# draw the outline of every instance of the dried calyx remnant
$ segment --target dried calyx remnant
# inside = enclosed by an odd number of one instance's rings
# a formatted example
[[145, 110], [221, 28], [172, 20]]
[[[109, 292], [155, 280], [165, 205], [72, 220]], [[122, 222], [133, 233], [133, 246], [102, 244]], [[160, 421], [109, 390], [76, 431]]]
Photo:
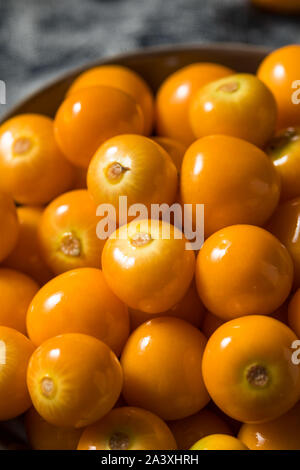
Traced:
[[118, 162], [113, 162], [113, 163], [109, 165], [106, 172], [108, 179], [112, 181], [117, 180], [127, 171], [130, 169], [128, 168], [123, 166]]
[[268, 384], [269, 380], [269, 377], [267, 369], [263, 366], [258, 364], [252, 364], [248, 369], [246, 375], [247, 380], [249, 384], [255, 387], [260, 388], [264, 387]]
[[109, 448], [112, 450], [127, 450], [129, 447], [129, 437], [125, 433], [119, 432], [117, 432], [113, 434], [109, 441]]
[[152, 239], [150, 234], [143, 232], [137, 232], [131, 239], [131, 244], [136, 247], [139, 247], [144, 246], [150, 243]]
[[238, 90], [239, 88], [239, 83], [236, 81], [233, 81], [226, 83], [222, 85], [217, 89], [220, 91], [222, 91], [228, 93], [232, 93]]
[[71, 232], [67, 232], [61, 237], [60, 249], [65, 255], [69, 256], [76, 257], [80, 256], [81, 252], [81, 243], [79, 239]]
[[45, 397], [49, 398], [53, 397], [55, 390], [54, 384], [53, 380], [49, 377], [44, 377], [41, 382], [41, 389], [42, 393]]
[[21, 155], [25, 153], [29, 150], [31, 146], [31, 142], [29, 138], [25, 137], [20, 137], [14, 141], [13, 146], [13, 150], [14, 154], [19, 155]]

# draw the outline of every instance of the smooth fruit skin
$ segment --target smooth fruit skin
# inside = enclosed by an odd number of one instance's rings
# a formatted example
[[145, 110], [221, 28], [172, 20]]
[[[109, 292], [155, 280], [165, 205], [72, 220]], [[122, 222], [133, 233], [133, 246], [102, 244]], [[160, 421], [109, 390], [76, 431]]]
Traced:
[[178, 174], [180, 173], [183, 159], [185, 153], [187, 149], [185, 145], [178, 141], [174, 139], [167, 137], [160, 136], [151, 137], [152, 141], [153, 140], [161, 146], [170, 156], [176, 167]]
[[141, 220], [132, 222], [119, 228], [105, 243], [102, 255], [102, 267], [105, 278], [109, 286], [118, 297], [131, 308], [150, 313], [159, 313], [170, 309], [181, 300], [187, 291], [193, 278], [195, 266], [195, 256], [193, 251], [186, 249], [186, 241], [183, 234], [173, 226], [157, 220]]
[[114, 409], [98, 422], [88, 427], [83, 433], [79, 442], [78, 450], [172, 450], [177, 449], [175, 439], [167, 425], [156, 415], [148, 411], [134, 407], [122, 407]]
[[269, 89], [255, 75], [247, 74], [237, 74], [213, 82], [200, 89], [195, 95], [191, 102], [189, 113], [189, 118], [194, 135], [198, 138], [215, 134], [223, 134], [239, 138], [247, 141], [262, 148], [274, 134], [276, 124], [277, 112], [275, 99]]
[[27, 320], [27, 328], [29, 336], [33, 343], [38, 346], [51, 337], [67, 333], [81, 333], [95, 337], [107, 344], [118, 356], [121, 352], [129, 334], [129, 317], [127, 308], [113, 293], [108, 286], [100, 269], [90, 268], [79, 268], [59, 275], [42, 287], [33, 299], [28, 309]]
[[82, 429], [54, 426], [43, 419], [32, 406], [25, 416], [25, 427], [28, 440], [30, 445], [33, 450], [76, 450], [80, 437], [82, 433]]
[[195, 139], [189, 121], [189, 106], [192, 98], [197, 91], [199, 89], [208, 83], [223, 77], [233, 74], [233, 70], [218, 64], [205, 63], [195, 63], [182, 68], [171, 75], [163, 82], [158, 91], [156, 99], [156, 129], [158, 135], [172, 138], [181, 142], [185, 145], [190, 145]]
[[296, 128], [290, 128], [284, 129], [277, 133], [275, 137], [270, 142], [266, 150], [281, 178], [281, 201], [285, 201], [300, 196], [300, 188], [299, 184], [300, 172], [300, 127]]
[[87, 168], [92, 157], [100, 145], [110, 138], [117, 135], [129, 133], [138, 134], [142, 134], [144, 127], [144, 120], [141, 109], [137, 103], [128, 95], [122, 91], [111, 87], [101, 86], [81, 89], [67, 97], [58, 110], [55, 119], [55, 136], [59, 146], [67, 159], [75, 165]]
[[204, 227], [205, 235], [208, 236], [224, 227], [235, 224], [244, 224], [263, 225], [271, 215], [278, 203], [280, 195], [280, 179], [272, 163], [265, 153], [255, 146], [243, 140], [228, 136], [215, 135], [199, 139], [189, 147], [184, 157], [181, 174], [181, 195], [183, 204], [192, 204], [194, 224], [195, 218], [196, 204], [204, 204]]
[[285, 414], [274, 420], [265, 423], [247, 424], [243, 424], [237, 437], [251, 450], [300, 450], [300, 432], [299, 428], [300, 410], [300, 401], [294, 407]]
[[285, 245], [291, 256], [294, 266], [294, 288], [300, 287], [300, 235], [299, 231], [300, 213], [300, 197], [297, 198], [286, 202], [278, 206], [278, 207], [269, 221], [267, 227], [268, 230], [272, 233]]
[[121, 360], [124, 376], [124, 383], [123, 394], [126, 401], [129, 405], [144, 408], [149, 410], [166, 420], [180, 419], [198, 412], [208, 403], [209, 397], [204, 385], [201, 370], [202, 357], [206, 342], [204, 335], [197, 329], [183, 320], [169, 317], [160, 317], [143, 324], [132, 333], [122, 353]]
[[38, 229], [44, 208], [36, 206], [21, 206], [17, 208], [17, 214], [20, 226], [19, 235], [16, 245], [10, 254], [5, 260], [3, 264], [6, 267], [20, 271], [30, 276], [38, 283], [42, 285], [49, 281], [53, 276], [53, 274], [44, 261], [39, 250], [38, 235]]
[[276, 237], [262, 228], [249, 225], [235, 225], [223, 229], [210, 236], [204, 243], [197, 257], [196, 270], [196, 280], [199, 296], [208, 310], [222, 319], [227, 320], [245, 315], [262, 314], [267, 315], [272, 313], [283, 304], [290, 292], [293, 280], [293, 266], [291, 258], [287, 250]]
[[101, 253], [105, 242], [98, 237], [96, 231], [97, 224], [100, 220], [96, 215], [97, 208], [87, 190], [76, 190], [64, 194], [57, 198], [48, 205], [44, 211], [39, 225], [38, 234], [39, 246], [44, 260], [49, 267], [56, 275], [72, 269], [83, 267], [95, 267], [97, 268], [101, 266]]
[[264, 82], [272, 92], [277, 102], [278, 114], [277, 128], [281, 128], [300, 125], [300, 119], [299, 106], [292, 101], [292, 95], [297, 90], [292, 88], [293, 82], [297, 80], [300, 75], [300, 45], [288, 45], [273, 51], [263, 60], [258, 69], [257, 74], [258, 78]]
[[144, 204], [150, 212], [152, 204], [166, 204], [171, 205], [175, 199], [177, 188], [177, 174], [175, 165], [166, 151], [150, 139], [146, 137], [137, 135], [120, 135], [107, 140], [96, 152], [89, 166], [87, 180], [88, 189], [96, 204], [112, 204], [116, 210], [117, 216], [120, 212], [119, 207], [119, 196], [126, 196], [128, 208], [135, 203]]
[[1, 222], [0, 231], [0, 262], [2, 262], [12, 251], [16, 245], [19, 234], [19, 223], [16, 208], [13, 200], [10, 195], [0, 192], [0, 218]]
[[238, 439], [232, 436], [229, 436], [225, 434], [212, 434], [201, 439], [192, 446], [190, 450], [248, 450], [248, 448]]
[[188, 450], [193, 444], [204, 437], [213, 434], [232, 434], [232, 433], [225, 421], [222, 420], [218, 415], [207, 409], [203, 409], [197, 413], [181, 420], [171, 421], [168, 424], [176, 440], [179, 450]]
[[0, 325], [1, 325], [15, 329], [26, 335], [26, 316], [28, 307], [31, 301], [39, 289], [38, 284], [30, 277], [20, 272], [10, 269], [4, 268], [0, 268]]
[[54, 137], [53, 122], [50, 118], [36, 114], [23, 114], [7, 120], [0, 128], [0, 190], [11, 194], [15, 200], [22, 204], [35, 205], [42, 205], [69, 189], [72, 185], [74, 174], [72, 166], [67, 162], [58, 147]]
[[102, 85], [116, 88], [126, 93], [130, 96], [140, 105], [144, 118], [144, 131], [145, 135], [150, 135], [153, 127], [154, 113], [154, 98], [151, 90], [143, 78], [132, 70], [126, 67], [118, 65], [102, 65], [88, 70], [77, 77], [68, 91], [68, 95], [69, 95], [81, 89], [96, 86]]
[[289, 304], [288, 307], [288, 324], [293, 331], [294, 331], [298, 338], [300, 338], [300, 289], [297, 289], [297, 290], [291, 299]]
[[[165, 312], [163, 312], [163, 316], [167, 316], [179, 318], [186, 321], [191, 324], [197, 328], [201, 327], [203, 318], [205, 314], [205, 310], [203, 305], [199, 298], [196, 288], [194, 281], [182, 299], [175, 305], [171, 308]], [[137, 310], [133, 309], [129, 309], [131, 329], [132, 331], [145, 322], [155, 318], [161, 314], [151, 314]]]
[[36, 349], [30, 360], [27, 373], [27, 383], [32, 402], [37, 412], [48, 422], [57, 426], [81, 428], [99, 420], [112, 409], [120, 394], [122, 386], [122, 371], [118, 359], [108, 346], [98, 339], [83, 334], [66, 334], [49, 339]]
[[252, 423], [266, 422], [276, 418], [286, 412], [296, 404], [300, 396], [300, 368], [292, 362], [292, 344], [297, 338], [294, 332], [284, 324], [272, 318], [261, 315], [253, 315], [232, 320], [220, 326], [209, 339], [203, 355], [202, 370], [205, 384], [212, 399], [221, 410], [238, 421]]
[[24, 413], [31, 405], [31, 403], [26, 384], [26, 371], [29, 359], [34, 351], [34, 346], [29, 339], [19, 332], [14, 329], [0, 326], [0, 421], [10, 420]]

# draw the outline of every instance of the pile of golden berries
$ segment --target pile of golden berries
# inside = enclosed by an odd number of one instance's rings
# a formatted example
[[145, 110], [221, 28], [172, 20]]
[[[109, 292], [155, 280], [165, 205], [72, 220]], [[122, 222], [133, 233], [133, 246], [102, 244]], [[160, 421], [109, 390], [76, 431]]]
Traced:
[[[300, 191], [300, 94], [294, 85], [300, 78], [300, 46], [294, 45], [275, 50], [263, 60], [256, 75], [239, 73], [215, 63], [193, 63], [166, 77], [155, 97], [147, 83], [133, 71], [120, 65], [102, 65], [81, 74], [71, 86], [54, 119], [36, 114], [17, 115], [4, 123], [0, 128], [0, 422], [23, 417], [31, 449], [167, 450], [172, 449], [300, 449]], [[199, 250], [192, 249], [184, 228], [160, 218], [136, 218], [141, 207], [149, 211], [155, 206], [189, 207], [194, 233], [203, 230], [204, 242]], [[105, 209], [114, 208], [117, 222], [114, 230], [105, 236]], [[198, 210], [204, 204], [204, 226], [199, 227]], [[126, 198], [128, 211], [120, 211], [120, 197]]]

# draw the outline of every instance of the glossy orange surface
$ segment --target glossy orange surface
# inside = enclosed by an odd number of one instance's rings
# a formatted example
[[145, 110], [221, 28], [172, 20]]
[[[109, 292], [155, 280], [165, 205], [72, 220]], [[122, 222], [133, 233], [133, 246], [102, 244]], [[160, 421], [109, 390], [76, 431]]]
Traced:
[[105, 343], [118, 355], [120, 354], [129, 334], [129, 317], [127, 308], [113, 293], [108, 286], [100, 269], [90, 268], [79, 268], [62, 274], [48, 282], [36, 295], [29, 306], [27, 318], [27, 327], [29, 336], [35, 345], [39, 345], [49, 338], [66, 333], [81, 333], [96, 337]]
[[176, 440], [179, 450], [186, 450], [199, 440], [208, 435], [215, 434], [232, 434], [232, 433], [228, 425], [218, 415], [207, 409], [203, 409], [197, 413], [181, 420], [171, 421], [168, 424]]
[[0, 127], [0, 190], [12, 194], [13, 198], [20, 203], [37, 205], [46, 203], [71, 187], [74, 175], [72, 166], [68, 163], [60, 151], [54, 138], [53, 121], [48, 117], [36, 114], [25, 114], [11, 118]]
[[30, 277], [18, 271], [6, 268], [0, 268], [0, 325], [13, 328], [26, 335], [26, 315], [28, 307], [35, 294], [36, 294], [39, 288], [38, 284]]
[[218, 231], [206, 240], [198, 255], [196, 267], [196, 280], [199, 295], [207, 309], [214, 314], [225, 320], [246, 315], [265, 314], [271, 314], [285, 301], [291, 289], [293, 280], [293, 266], [291, 258], [286, 248], [271, 234], [262, 228], [248, 225], [235, 225]]
[[202, 62], [204, 63], [195, 63], [182, 68], [171, 75], [162, 83], [158, 91], [156, 99], [156, 129], [158, 135], [172, 138], [181, 142], [186, 145], [190, 145], [195, 139], [189, 121], [189, 106], [192, 98], [199, 89], [210, 82], [229, 75], [234, 74], [233, 70], [218, 64]]
[[271, 158], [276, 169], [280, 175], [281, 179], [281, 200], [288, 200], [300, 196], [300, 188], [299, 184], [300, 172], [300, 127], [296, 128], [291, 127], [280, 131], [271, 141], [267, 147], [266, 151]]
[[299, 427], [300, 411], [300, 402], [298, 402], [291, 410], [276, 419], [266, 423], [244, 424], [241, 429], [238, 436], [241, 441], [251, 450], [300, 450], [300, 431]]
[[48, 422], [56, 426], [81, 428], [97, 421], [112, 409], [120, 394], [122, 386], [122, 371], [118, 359], [108, 346], [97, 339], [83, 334], [66, 334], [49, 339], [36, 349], [30, 360], [27, 373], [27, 383], [32, 402], [38, 413]]
[[132, 70], [126, 67], [118, 65], [106, 65], [96, 67], [83, 72], [72, 84], [68, 92], [69, 95], [81, 89], [89, 87], [102, 85], [116, 88], [126, 93], [134, 99], [140, 106], [143, 113], [145, 125], [144, 131], [146, 135], [150, 134], [153, 128], [154, 112], [154, 98], [151, 90], [143, 78]]
[[169, 428], [159, 417], [148, 411], [139, 408], [131, 407], [121, 407], [113, 410], [97, 423], [88, 427], [83, 433], [78, 446], [78, 450], [173, 450], [177, 448], [175, 440]]
[[115, 88], [104, 86], [93, 87], [81, 89], [67, 97], [58, 110], [55, 119], [55, 137], [65, 157], [75, 165], [87, 168], [92, 157], [100, 145], [110, 138], [117, 135], [130, 133], [137, 134], [142, 134], [144, 127], [144, 118], [140, 107], [131, 97], [122, 91]]
[[225, 434], [213, 434], [203, 438], [194, 444], [191, 448], [191, 450], [248, 450], [246, 446], [238, 439], [232, 436], [229, 436]]
[[24, 413], [31, 405], [31, 403], [26, 384], [26, 371], [28, 362], [34, 350], [34, 346], [29, 339], [19, 332], [11, 328], [0, 326], [0, 421], [10, 420]]
[[295, 98], [297, 102], [299, 98], [299, 85], [294, 88], [292, 86], [295, 81], [299, 80], [300, 72], [300, 45], [288, 45], [271, 52], [262, 62], [257, 72], [258, 77], [265, 83], [272, 92], [277, 102], [278, 114], [278, 118], [277, 127], [281, 128], [300, 125], [300, 119], [299, 106], [292, 101], [292, 96], [295, 91]]
[[0, 231], [0, 262], [2, 262], [12, 251], [16, 245], [19, 233], [19, 223], [16, 208], [13, 199], [7, 193], [0, 192], [0, 218], [1, 222]]
[[12, 269], [18, 270], [30, 276], [41, 285], [50, 280], [53, 276], [53, 274], [42, 258], [39, 248], [38, 237], [38, 228], [44, 208], [36, 206], [21, 206], [17, 208], [17, 213], [20, 226], [19, 234], [17, 242], [14, 248], [8, 257], [4, 261], [5, 266]]
[[[193, 282], [181, 301], [165, 312], [163, 312], [163, 316], [167, 316], [179, 318], [188, 322], [198, 328], [201, 327], [203, 318], [205, 314], [205, 310], [203, 305], [199, 298], [194, 282]], [[143, 323], [161, 315], [157, 314], [152, 314], [133, 309], [129, 309], [131, 329], [134, 330]]]
[[158, 136], [150, 138], [153, 140], [166, 150], [172, 159], [176, 167], [178, 173], [180, 173], [183, 159], [184, 155], [186, 151], [186, 146], [180, 142], [171, 138], [167, 137]]
[[96, 230], [97, 224], [100, 220], [96, 215], [96, 205], [86, 190], [76, 190], [64, 194], [57, 198], [48, 205], [43, 214], [40, 222], [38, 235], [40, 248], [43, 258], [49, 267], [55, 274], [59, 274], [68, 270], [81, 267], [95, 267], [97, 268], [101, 266], [101, 254], [104, 243], [97, 235]]
[[168, 310], [179, 302], [187, 291], [193, 278], [195, 266], [195, 260], [194, 251], [186, 249], [186, 241], [182, 233], [171, 225], [155, 220], [140, 220], [121, 227], [106, 241], [102, 255], [102, 266], [104, 275], [108, 284], [117, 296], [130, 307], [148, 313], [159, 313]]
[[124, 376], [124, 383], [123, 394], [127, 403], [133, 406], [138, 406], [149, 410], [166, 420], [180, 419], [195, 413], [204, 407], [210, 399], [204, 386], [200, 365], [206, 342], [204, 335], [197, 329], [183, 320], [167, 317], [161, 317], [145, 323], [132, 333], [122, 353], [121, 360]]
[[278, 207], [267, 225], [267, 229], [275, 235], [287, 248], [292, 258], [294, 265], [294, 287], [300, 287], [300, 236], [299, 232], [300, 214], [300, 197], [286, 202]]
[[43, 419], [36, 411], [33, 407], [26, 413], [25, 420], [25, 425], [27, 437], [31, 448], [34, 450], [76, 450], [80, 437], [82, 433], [82, 429], [54, 426]]
[[292, 362], [292, 343], [297, 338], [294, 332], [284, 324], [272, 318], [260, 315], [253, 315], [232, 320], [220, 326], [209, 339], [204, 353], [202, 367], [205, 384], [211, 397], [218, 407], [228, 415], [239, 421], [252, 423], [269, 421], [283, 414], [293, 407], [300, 397], [300, 368]]
[[149, 138], [137, 135], [121, 135], [108, 140], [96, 152], [89, 166], [87, 181], [88, 189], [96, 204], [113, 204], [117, 214], [126, 215], [119, 208], [119, 196], [127, 197], [127, 208], [136, 203], [143, 204], [147, 207], [150, 216], [151, 204], [160, 204], [165, 203], [170, 205], [174, 202], [177, 190], [177, 174], [175, 166], [167, 152]]
[[272, 163], [265, 153], [253, 145], [243, 140], [228, 136], [219, 136], [209, 136], [198, 140], [190, 146], [184, 157], [181, 174], [181, 195], [183, 204], [193, 204], [193, 219], [195, 224], [196, 204], [204, 204], [204, 229], [207, 236], [226, 226], [240, 223], [258, 225], [262, 225], [271, 215], [277, 205], [280, 194], [280, 179]]
[[262, 148], [273, 135], [275, 129], [277, 116], [276, 103], [272, 94], [266, 86], [255, 75], [247, 74], [237, 74], [213, 82], [207, 85], [198, 91], [191, 102], [189, 113], [189, 117], [192, 129], [196, 138], [217, 134], [222, 134], [231, 136], [246, 140]]

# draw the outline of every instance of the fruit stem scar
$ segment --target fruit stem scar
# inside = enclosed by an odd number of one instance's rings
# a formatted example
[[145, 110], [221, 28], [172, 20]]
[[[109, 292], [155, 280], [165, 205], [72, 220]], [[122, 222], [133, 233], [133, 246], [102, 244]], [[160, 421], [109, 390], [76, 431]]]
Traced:
[[55, 386], [53, 380], [49, 377], [44, 377], [41, 381], [41, 390], [43, 395], [47, 398], [52, 398], [55, 394]]
[[21, 155], [25, 153], [29, 150], [31, 146], [31, 142], [29, 138], [25, 137], [21, 137], [17, 139], [16, 139], [13, 144], [13, 150], [14, 154], [19, 155]]
[[76, 257], [80, 256], [81, 252], [81, 244], [79, 239], [71, 232], [65, 232], [61, 239], [60, 249], [65, 255], [69, 256]]
[[258, 388], [262, 388], [266, 386], [269, 382], [270, 377], [269, 376], [267, 370], [264, 366], [257, 364], [252, 364], [247, 370], [246, 377], [249, 384], [253, 386]]
[[222, 85], [218, 88], [218, 91], [222, 91], [228, 93], [232, 93], [237, 91], [239, 87], [239, 83], [235, 81], [231, 81], [233, 82], [229, 82]]
[[129, 446], [129, 437], [125, 433], [119, 432], [115, 432], [111, 437], [109, 441], [109, 448], [112, 450], [127, 450]]
[[106, 172], [108, 179], [112, 180], [116, 180], [120, 178], [125, 172], [129, 170], [130, 169], [123, 166], [118, 162], [114, 162], [110, 164], [107, 169]]
[[144, 246], [148, 244], [152, 241], [151, 235], [147, 233], [143, 232], [139, 232], [135, 234], [134, 234], [130, 241], [133, 246], [138, 247]]

